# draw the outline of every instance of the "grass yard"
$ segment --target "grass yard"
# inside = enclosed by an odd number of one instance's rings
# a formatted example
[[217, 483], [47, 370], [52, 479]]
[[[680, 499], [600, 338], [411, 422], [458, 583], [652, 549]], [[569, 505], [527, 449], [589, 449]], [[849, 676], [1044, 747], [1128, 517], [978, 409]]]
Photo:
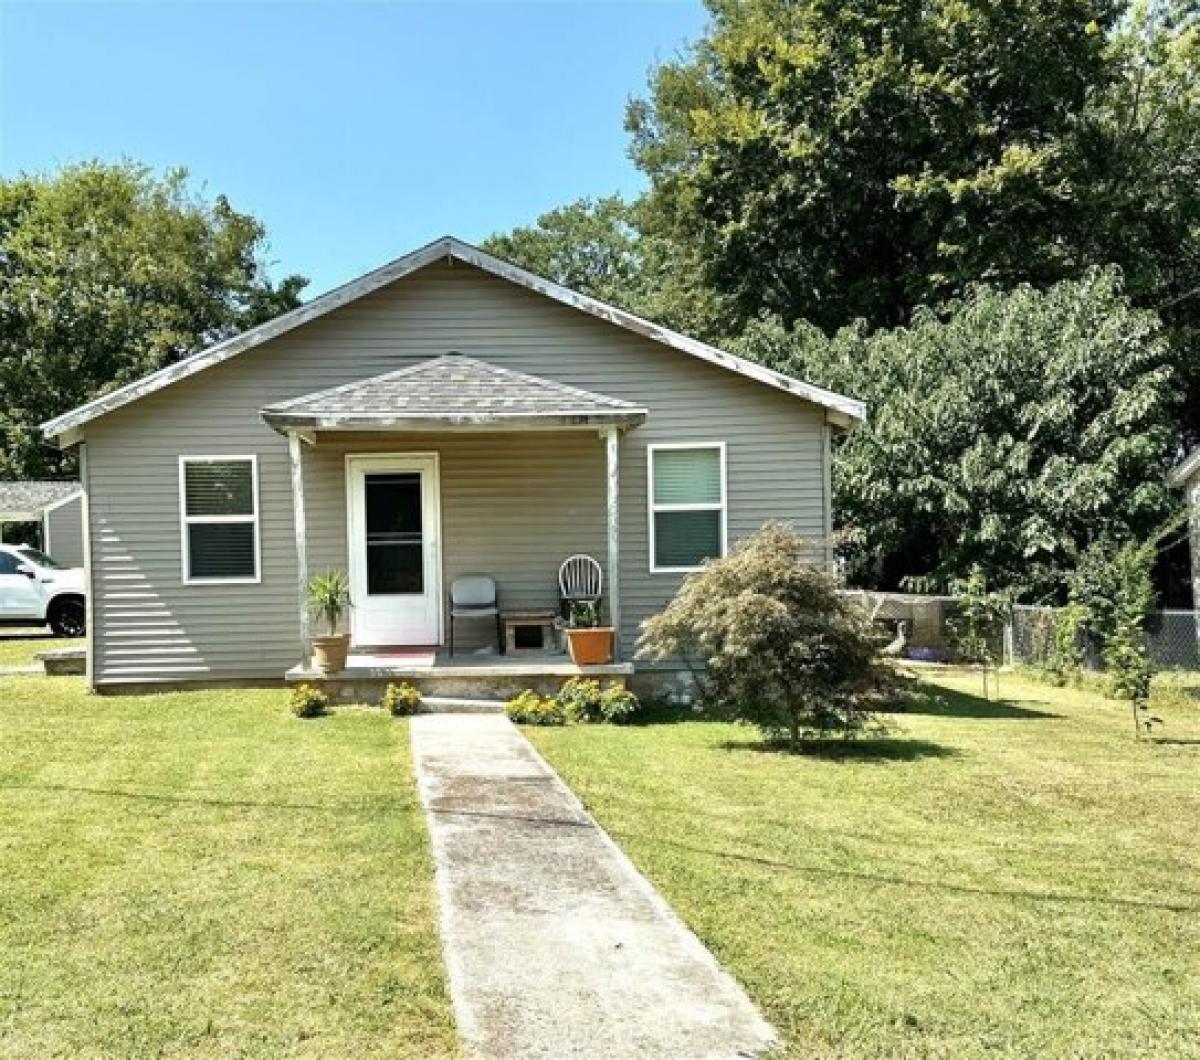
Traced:
[[693, 720], [623, 728], [599, 726], [528, 730], [534, 742], [677, 910], [747, 987], [785, 1038], [786, 1055], [837, 1057], [1200, 1057], [1200, 700], [1176, 679], [1163, 701], [1168, 723], [1158, 744], [1136, 741], [1127, 709], [1087, 691], [1055, 689], [1005, 675], [1000, 704], [979, 699], [975, 674], [931, 678], [927, 702], [894, 720], [891, 737], [866, 742], [838, 759], [783, 755], [762, 749], [751, 729]]
[[349, 710], [307, 722], [287, 716], [283, 691], [208, 692], [125, 698], [89, 698], [75, 678], [0, 677], [0, 1055], [6, 1057], [443, 1057], [457, 1053], [446, 993], [427, 838], [410, 770], [406, 725], [377, 711]]
[[0, 633], [0, 668], [27, 667], [39, 665], [35, 655], [41, 652], [55, 649], [75, 647], [80, 648], [85, 646], [84, 638], [70, 639], [55, 638], [47, 629], [2, 629]]

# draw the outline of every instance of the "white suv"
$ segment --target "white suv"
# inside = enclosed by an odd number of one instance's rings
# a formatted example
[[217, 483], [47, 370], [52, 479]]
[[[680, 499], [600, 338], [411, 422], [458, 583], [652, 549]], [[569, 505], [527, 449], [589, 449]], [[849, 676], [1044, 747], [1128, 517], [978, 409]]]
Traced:
[[63, 567], [46, 554], [27, 546], [0, 545], [0, 624], [15, 625], [48, 625], [59, 637], [81, 637], [86, 630], [85, 585], [84, 571], [79, 568], [69, 569]]

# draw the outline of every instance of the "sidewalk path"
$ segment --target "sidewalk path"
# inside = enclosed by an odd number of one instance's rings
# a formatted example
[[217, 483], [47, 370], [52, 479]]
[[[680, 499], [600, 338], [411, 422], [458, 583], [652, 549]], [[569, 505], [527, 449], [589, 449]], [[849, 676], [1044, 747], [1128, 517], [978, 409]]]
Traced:
[[772, 1040], [772, 1032], [740, 988], [587, 813], [579, 801], [512, 724], [503, 716], [436, 714], [412, 718], [412, 744], [421, 795], [429, 819], [442, 912], [442, 931], [453, 1001], [461, 1034], [472, 1054], [492, 1060], [594, 1058], [601, 1060], [694, 1060], [758, 1056]]

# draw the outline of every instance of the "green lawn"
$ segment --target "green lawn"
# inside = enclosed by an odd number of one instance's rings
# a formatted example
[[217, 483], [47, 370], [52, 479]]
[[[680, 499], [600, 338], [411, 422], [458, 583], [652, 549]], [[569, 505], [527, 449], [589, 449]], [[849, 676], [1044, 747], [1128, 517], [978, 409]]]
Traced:
[[37, 629], [25, 630], [2, 629], [0, 633], [0, 668], [37, 666], [38, 662], [35, 656], [40, 652], [62, 648], [84, 648], [85, 639], [63, 639], [55, 638], [46, 630]]
[[76, 679], [11, 677], [0, 679], [0, 1051], [6, 1057], [436, 1057], [456, 1054], [452, 1017], [446, 996], [426, 833], [411, 774], [406, 725], [377, 711], [353, 710], [306, 722], [285, 715], [283, 691], [208, 692], [118, 699], [87, 697]]
[[1088, 692], [1059, 690], [1005, 676], [1002, 704], [979, 700], [975, 675], [939, 676], [930, 699], [894, 721], [894, 732], [838, 759], [783, 755], [764, 750], [747, 728], [692, 721], [637, 726], [529, 730], [534, 742], [685, 919], [743, 982], [784, 1036], [788, 1056], [1200, 1057], [1200, 700], [1177, 680], [1163, 701], [1168, 723], [1160, 743], [1136, 742], [1126, 708]]

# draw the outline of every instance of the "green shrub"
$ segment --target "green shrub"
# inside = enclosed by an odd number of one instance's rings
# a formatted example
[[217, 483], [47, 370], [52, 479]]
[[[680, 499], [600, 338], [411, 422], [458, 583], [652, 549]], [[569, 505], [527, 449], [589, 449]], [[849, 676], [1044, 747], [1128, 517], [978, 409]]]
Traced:
[[531, 690], [525, 690], [509, 701], [506, 705], [506, 713], [509, 719], [516, 724], [547, 726], [557, 726], [565, 724], [566, 716], [563, 708], [556, 699], [543, 696]]
[[576, 677], [570, 679], [559, 689], [556, 698], [567, 719], [576, 722], [593, 722], [601, 719], [601, 707], [602, 691], [599, 681], [592, 679]]
[[398, 684], [389, 682], [380, 701], [380, 707], [386, 712], [394, 716], [406, 716], [414, 714], [420, 706], [422, 699], [421, 693], [414, 685], [403, 681]]
[[574, 722], [601, 722], [620, 723], [627, 720], [640, 706], [636, 696], [614, 680], [604, 687], [596, 680], [577, 677], [569, 680], [560, 689], [556, 698], [567, 719]]
[[311, 718], [321, 716], [327, 712], [329, 704], [329, 698], [325, 693], [307, 684], [300, 684], [292, 690], [289, 700], [289, 710], [298, 718]]
[[862, 608], [839, 594], [836, 579], [812, 565], [812, 557], [821, 551], [781, 523], [770, 523], [723, 558], [688, 576], [667, 609], [645, 621], [638, 654], [657, 660], [686, 660], [697, 673], [703, 663], [705, 708], [759, 727], [769, 738], [783, 737], [795, 748], [804, 736], [854, 735], [876, 722], [872, 708], [894, 679], [891, 670], [876, 657], [873, 634]]

